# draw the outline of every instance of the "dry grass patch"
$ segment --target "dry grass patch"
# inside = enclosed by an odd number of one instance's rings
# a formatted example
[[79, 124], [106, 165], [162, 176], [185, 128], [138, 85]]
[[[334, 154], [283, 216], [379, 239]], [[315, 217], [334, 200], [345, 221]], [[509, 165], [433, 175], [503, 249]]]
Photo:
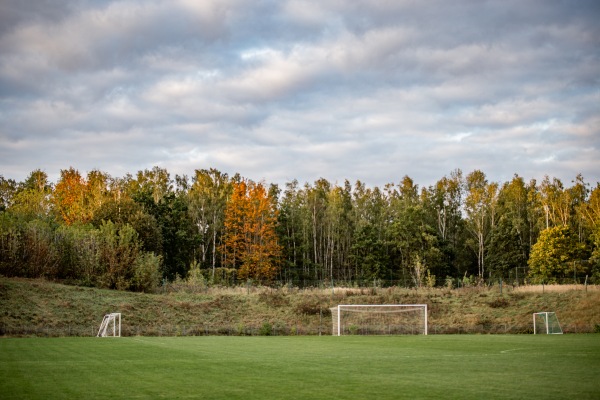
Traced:
[[519, 293], [534, 293], [557, 292], [580, 291], [590, 291], [588, 292], [600, 291], [600, 285], [592, 285], [573, 284], [569, 285], [533, 285], [519, 286], [514, 288], [513, 291]]

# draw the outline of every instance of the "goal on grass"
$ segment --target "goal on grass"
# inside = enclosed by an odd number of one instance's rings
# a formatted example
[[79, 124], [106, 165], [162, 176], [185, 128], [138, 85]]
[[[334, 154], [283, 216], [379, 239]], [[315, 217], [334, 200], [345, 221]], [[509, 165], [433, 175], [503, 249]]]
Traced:
[[121, 313], [111, 313], [105, 315], [103, 319], [98, 332], [97, 337], [121, 337]]
[[418, 334], [427, 335], [427, 304], [401, 304], [389, 305], [341, 305], [331, 308], [332, 318], [332, 336], [351, 335], [395, 335]]
[[534, 334], [563, 334], [563, 332], [556, 315], [554, 312], [538, 312], [533, 314]]

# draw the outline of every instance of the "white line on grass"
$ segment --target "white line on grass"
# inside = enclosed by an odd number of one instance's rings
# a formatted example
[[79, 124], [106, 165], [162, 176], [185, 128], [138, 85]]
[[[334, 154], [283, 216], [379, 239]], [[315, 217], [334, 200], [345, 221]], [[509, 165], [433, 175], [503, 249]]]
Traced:
[[516, 349], [511, 349], [500, 351], [501, 354], [505, 354], [509, 352], [513, 352], [519, 350], [523, 350], [519, 348]]

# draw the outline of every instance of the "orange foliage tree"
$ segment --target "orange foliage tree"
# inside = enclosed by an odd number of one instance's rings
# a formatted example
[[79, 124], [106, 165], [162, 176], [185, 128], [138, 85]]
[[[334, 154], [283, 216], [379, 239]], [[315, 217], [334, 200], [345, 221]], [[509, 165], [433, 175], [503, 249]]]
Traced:
[[282, 250], [276, 235], [277, 212], [263, 185], [259, 183], [242, 181], [233, 184], [233, 192], [225, 211], [225, 230], [223, 243], [221, 247], [226, 265], [237, 270], [237, 274], [240, 279], [253, 279], [261, 282], [272, 280], [277, 274], [281, 260]]
[[54, 208], [67, 225], [71, 225], [76, 222], [86, 223], [91, 220], [95, 212], [109, 196], [108, 189], [109, 176], [97, 170], [89, 172], [87, 181], [78, 171], [72, 167], [66, 170], [61, 170], [61, 175], [52, 195], [52, 200]]
[[87, 190], [87, 185], [84, 179], [78, 171], [72, 167], [67, 170], [61, 170], [61, 175], [59, 180], [55, 187], [52, 198], [55, 209], [67, 225], [71, 225], [75, 222], [87, 222], [89, 218], [85, 203], [85, 197]]

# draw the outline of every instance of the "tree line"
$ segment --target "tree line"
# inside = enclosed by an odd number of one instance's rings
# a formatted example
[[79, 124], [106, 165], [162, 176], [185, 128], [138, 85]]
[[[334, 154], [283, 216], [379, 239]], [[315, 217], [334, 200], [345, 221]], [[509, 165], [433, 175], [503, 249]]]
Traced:
[[0, 176], [0, 274], [7, 276], [44, 277], [78, 284], [126, 290], [151, 291], [165, 281], [199, 279], [204, 283], [231, 285], [246, 283], [301, 285], [383, 285], [422, 286], [474, 284], [497, 281], [543, 283], [586, 281], [600, 282], [600, 184], [590, 187], [579, 174], [568, 188], [558, 179], [546, 176], [540, 183], [517, 176], [504, 183], [490, 182], [483, 171], [476, 170], [464, 175], [458, 168], [429, 187], [420, 188], [409, 176], [381, 187], [370, 187], [361, 182], [337, 184], [322, 178], [302, 185], [296, 179], [281, 186], [230, 175], [214, 169], [197, 169], [193, 176], [171, 176], [166, 169], [155, 167], [117, 178], [96, 169], [84, 175], [74, 168], [62, 170], [57, 183], [51, 183], [43, 170], [34, 170], [22, 183]]

